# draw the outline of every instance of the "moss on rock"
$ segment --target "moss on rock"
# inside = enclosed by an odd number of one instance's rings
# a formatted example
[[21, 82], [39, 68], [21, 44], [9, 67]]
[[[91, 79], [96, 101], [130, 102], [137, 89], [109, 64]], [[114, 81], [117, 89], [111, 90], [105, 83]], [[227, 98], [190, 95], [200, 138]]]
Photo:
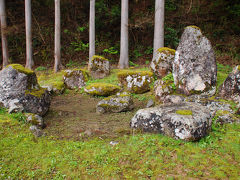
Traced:
[[93, 83], [85, 87], [85, 92], [86, 92], [91, 95], [106, 96], [112, 95], [116, 93], [120, 90], [120, 87], [116, 85], [105, 83]]
[[201, 30], [198, 26], [192, 25], [188, 26], [185, 28], [185, 29], [190, 27], [201, 31]]
[[192, 111], [190, 110], [178, 110], [177, 109], [176, 114], [183, 115], [192, 115]]
[[36, 97], [41, 98], [43, 94], [44, 96], [46, 89], [40, 87], [39, 89], [29, 89], [25, 91], [25, 94], [28, 95], [29, 94]]
[[11, 67], [19, 72], [23, 73], [27, 75], [31, 75], [34, 74], [34, 71], [31, 70], [22, 66], [21, 64], [10, 64], [8, 65], [4, 68]]
[[117, 73], [118, 78], [120, 78], [125, 77], [129, 75], [133, 75], [146, 76], [146, 75], [150, 77], [154, 76], [152, 75], [154, 74], [150, 71], [146, 71], [134, 70], [122, 70]]
[[172, 54], [170, 55], [175, 55], [175, 52], [177, 52], [173, 49], [166, 47], [162, 47], [157, 50], [159, 53], [166, 52]]

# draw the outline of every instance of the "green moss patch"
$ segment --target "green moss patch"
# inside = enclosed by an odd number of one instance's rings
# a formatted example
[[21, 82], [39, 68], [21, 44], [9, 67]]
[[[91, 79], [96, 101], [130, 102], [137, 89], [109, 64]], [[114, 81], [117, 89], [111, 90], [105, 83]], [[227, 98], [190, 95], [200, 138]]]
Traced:
[[125, 76], [132, 75], [147, 76], [152, 77], [153, 75], [154, 74], [150, 71], [146, 71], [134, 70], [121, 70], [121, 71], [117, 73], [118, 78], [127, 77]]
[[187, 26], [186, 28], [190, 27], [201, 31], [201, 30], [198, 26], [192, 25], [191, 26]]
[[98, 60], [103, 60], [107, 61], [109, 60], [101, 56], [95, 55], [93, 56], [91, 61]]
[[85, 92], [86, 92], [91, 95], [106, 96], [112, 95], [119, 91], [120, 89], [120, 87], [116, 85], [105, 83], [93, 83], [85, 87]]
[[160, 48], [157, 50], [159, 53], [164, 52], [172, 54], [170, 55], [175, 55], [175, 50], [167, 47], [163, 47], [161, 48]]
[[30, 94], [31, 95], [36, 96], [34, 97], [39, 97], [39, 98], [44, 94], [45, 94], [46, 89], [40, 87], [39, 89], [27, 90], [25, 92], [26, 95]]
[[26, 68], [19, 64], [10, 64], [8, 65], [4, 68], [11, 67], [21, 73], [23, 73], [29, 75], [35, 74], [33, 73], [35, 72], [31, 70], [27, 68]]
[[192, 115], [193, 114], [191, 110], [178, 110], [177, 109], [176, 114], [183, 115]]

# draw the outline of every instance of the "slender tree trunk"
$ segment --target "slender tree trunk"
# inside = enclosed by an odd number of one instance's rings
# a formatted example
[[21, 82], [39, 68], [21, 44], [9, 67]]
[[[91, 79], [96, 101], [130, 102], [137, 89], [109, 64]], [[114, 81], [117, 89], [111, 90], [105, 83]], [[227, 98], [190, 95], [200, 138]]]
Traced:
[[55, 60], [54, 68], [54, 72], [58, 72], [60, 70], [61, 58], [61, 32], [60, 15], [60, 0], [55, 0], [55, 48], [54, 52]]
[[159, 48], [164, 47], [164, 8], [165, 0], [155, 0], [155, 21], [154, 34], [153, 57], [154, 59], [156, 55], [156, 52]]
[[25, 0], [25, 13], [26, 29], [26, 68], [32, 69], [34, 64], [33, 60], [32, 43], [32, 30], [31, 13], [31, 0]]
[[9, 59], [8, 48], [7, 39], [6, 30], [7, 26], [6, 17], [5, 4], [5, 0], [0, 0], [0, 15], [1, 27], [1, 31], [2, 45], [2, 49], [3, 63], [3, 67], [5, 67], [8, 63], [9, 65]]
[[129, 67], [129, 60], [128, 43], [128, 0], [122, 0], [121, 3], [121, 29], [120, 52], [119, 68], [124, 69]]
[[88, 68], [90, 68], [90, 65], [92, 57], [95, 55], [95, 0], [90, 0], [90, 9], [89, 24], [89, 64]]

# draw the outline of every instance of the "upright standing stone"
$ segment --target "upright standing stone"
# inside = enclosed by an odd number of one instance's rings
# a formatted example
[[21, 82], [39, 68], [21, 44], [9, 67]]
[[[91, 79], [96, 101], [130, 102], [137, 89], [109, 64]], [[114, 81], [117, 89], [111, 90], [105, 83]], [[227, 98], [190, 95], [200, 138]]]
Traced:
[[224, 82], [220, 87], [219, 90], [219, 94], [221, 97], [233, 100], [236, 102], [240, 103], [240, 66], [238, 66], [234, 68], [233, 72], [229, 74], [229, 75]]
[[[187, 95], [193, 94], [197, 92], [199, 93], [206, 92], [211, 89], [215, 88], [217, 77], [217, 69], [214, 51], [209, 40], [204, 36], [202, 35], [201, 31], [198, 27], [194, 26], [189, 26], [185, 28], [183, 33], [178, 47], [175, 54], [175, 58], [173, 64], [173, 70], [174, 82], [177, 88], [182, 92]], [[215, 92], [214, 90], [210, 92]]]

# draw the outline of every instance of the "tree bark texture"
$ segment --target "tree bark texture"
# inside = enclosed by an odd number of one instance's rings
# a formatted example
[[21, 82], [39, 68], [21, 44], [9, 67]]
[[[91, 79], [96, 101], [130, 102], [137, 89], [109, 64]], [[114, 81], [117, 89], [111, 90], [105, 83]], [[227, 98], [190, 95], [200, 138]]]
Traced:
[[8, 49], [7, 36], [6, 31], [7, 25], [6, 18], [5, 1], [6, 0], [0, 0], [0, 15], [1, 27], [1, 31], [2, 47], [2, 51], [3, 63], [3, 67], [4, 67], [9, 64], [9, 58]]
[[33, 59], [32, 41], [32, 24], [31, 20], [32, 22], [31, 15], [31, 0], [25, 0], [25, 15], [26, 31], [26, 68], [32, 69], [34, 64]]
[[88, 69], [90, 66], [91, 60], [92, 58], [95, 54], [95, 0], [90, 0], [90, 8], [89, 23], [89, 64]]
[[122, 0], [121, 3], [121, 31], [120, 48], [120, 53], [119, 68], [124, 69], [129, 67], [129, 58], [128, 35], [128, 7], [129, 1], [127, 0]]
[[55, 0], [55, 44], [54, 55], [55, 59], [54, 70], [55, 73], [59, 71], [60, 70], [61, 58], [61, 26], [60, 17], [61, 19], [60, 14], [60, 0]]
[[162, 47], [164, 47], [164, 10], [165, 0], [155, 0], [155, 19], [154, 32], [154, 36], [153, 53], [153, 58], [155, 58], [157, 50]]

